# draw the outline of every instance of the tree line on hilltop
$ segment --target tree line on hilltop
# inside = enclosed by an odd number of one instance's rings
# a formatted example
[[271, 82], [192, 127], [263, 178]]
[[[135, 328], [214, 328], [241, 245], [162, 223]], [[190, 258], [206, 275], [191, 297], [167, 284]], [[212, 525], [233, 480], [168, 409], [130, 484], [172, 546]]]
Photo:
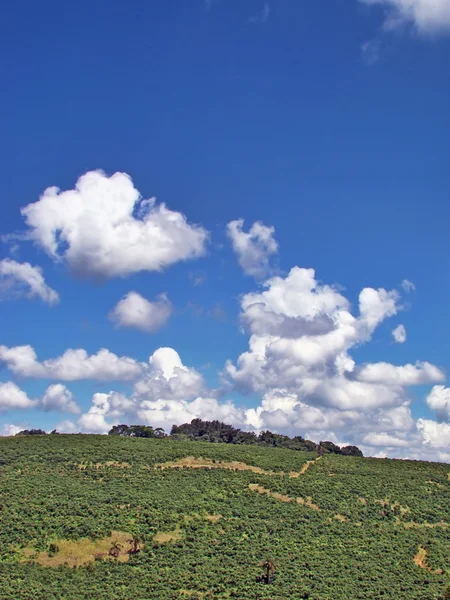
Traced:
[[206, 421], [197, 418], [188, 423], [177, 425], [173, 425], [170, 434], [166, 435], [162, 428], [155, 429], [150, 426], [138, 425], [129, 426], [124, 424], [113, 426], [108, 435], [116, 435], [127, 437], [168, 438], [175, 440], [191, 440], [215, 443], [240, 444], [277, 447], [300, 451], [318, 452], [319, 454], [330, 453], [352, 456], [364, 456], [358, 447], [352, 445], [340, 447], [330, 441], [322, 441], [317, 444], [300, 436], [290, 437], [286, 435], [277, 434], [268, 430], [258, 433], [248, 432], [216, 420]]
[[[206, 421], [197, 418], [188, 423], [172, 426], [170, 434], [166, 434], [163, 428], [155, 428], [145, 425], [130, 425], [122, 424], [113, 426], [107, 434], [125, 437], [158, 438], [166, 438], [174, 440], [190, 440], [217, 443], [254, 445], [276, 447], [299, 451], [316, 452], [320, 455], [326, 453], [340, 454], [346, 456], [363, 456], [362, 452], [357, 446], [349, 445], [341, 447], [330, 441], [320, 441], [318, 444], [301, 436], [290, 437], [286, 435], [277, 434], [267, 430], [259, 433], [244, 431], [231, 425], [216, 420]], [[40, 429], [21, 430], [16, 436], [41, 435], [47, 435], [45, 431]], [[55, 429], [50, 434], [58, 434]]]

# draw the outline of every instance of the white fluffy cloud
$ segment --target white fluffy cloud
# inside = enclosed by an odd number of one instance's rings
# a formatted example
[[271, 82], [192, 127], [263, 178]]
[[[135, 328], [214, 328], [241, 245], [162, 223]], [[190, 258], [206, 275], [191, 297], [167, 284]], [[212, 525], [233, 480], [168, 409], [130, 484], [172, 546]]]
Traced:
[[165, 400], [173, 400], [192, 399], [202, 394], [205, 388], [205, 384], [202, 376], [194, 369], [186, 367], [182, 362], [178, 353], [173, 348], [158, 348], [149, 359], [149, 367], [142, 378], [137, 381], [134, 386], [134, 393], [137, 398], [153, 401], [164, 399]]
[[387, 30], [393, 30], [408, 24], [412, 25], [422, 34], [430, 34], [450, 32], [450, 0], [359, 0], [367, 5], [378, 5], [385, 9], [385, 15], [384, 28]]
[[5, 436], [14, 436], [21, 431], [26, 428], [26, 427], [13, 424], [4, 424], [1, 431], [0, 436], [4, 437]]
[[357, 370], [357, 379], [362, 382], [379, 384], [408, 386], [409, 385], [420, 385], [445, 381], [445, 375], [440, 369], [428, 362], [417, 362], [415, 365], [409, 364], [402, 366], [395, 366], [391, 364], [382, 362], [378, 363], [368, 364]]
[[201, 226], [189, 224], [183, 214], [170, 210], [163, 204], [157, 204], [154, 198], [147, 200], [142, 199], [129, 176], [124, 173], [116, 173], [110, 177], [99, 171], [91, 171], [79, 178], [73, 190], [61, 191], [55, 187], [47, 188], [39, 200], [23, 208], [21, 212], [29, 228], [26, 237], [34, 241], [56, 261], [64, 260], [79, 276], [100, 280], [116, 276], [124, 276], [141, 271], [159, 271], [179, 261], [203, 255], [208, 234]]
[[408, 440], [400, 439], [386, 433], [371, 433], [366, 435], [363, 439], [363, 443], [370, 446], [381, 447], [408, 447], [410, 443]]
[[191, 401], [181, 400], [164, 400], [146, 401], [142, 402], [137, 414], [142, 421], [155, 427], [161, 427], [169, 432], [172, 425], [188, 422], [195, 418], [200, 418], [208, 420], [212, 420], [217, 419], [224, 422], [235, 425], [242, 425], [244, 416], [243, 412], [234, 405], [231, 401], [225, 402], [219, 402], [214, 398], [208, 398], [198, 397]]
[[442, 385], [437, 385], [432, 388], [432, 390], [426, 399], [426, 403], [428, 404], [429, 408], [435, 412], [437, 417], [441, 420], [450, 422], [450, 389]]
[[4, 259], [0, 261], [0, 299], [13, 297], [38, 297], [46, 303], [52, 305], [59, 301], [59, 297], [58, 293], [46, 284], [40, 267], [34, 266], [27, 262], [20, 263], [10, 259]]
[[83, 431], [91, 433], [107, 433], [111, 426], [106, 422], [105, 417], [110, 408], [109, 398], [108, 394], [98, 393], [92, 397], [92, 404], [87, 413], [82, 415], [78, 421], [79, 424]]
[[103, 433], [109, 430], [113, 424], [120, 422], [130, 422], [136, 419], [140, 422], [169, 430], [172, 425], [190, 421], [194, 418], [219, 419], [230, 423], [242, 425], [245, 421], [244, 411], [238, 408], [230, 401], [219, 402], [214, 396], [205, 396], [206, 388], [203, 378], [197, 371], [184, 365], [178, 353], [172, 348], [163, 347], [155, 351], [150, 358], [146, 375], [135, 383], [133, 396], [129, 397], [112, 391], [107, 394], [95, 394], [89, 411], [81, 416], [78, 422], [83, 431]]
[[401, 324], [392, 330], [392, 334], [394, 339], [396, 343], [401, 343], [399, 344], [405, 343], [407, 337], [406, 332], [405, 326]]
[[286, 278], [274, 277], [266, 282], [262, 291], [244, 295], [241, 299], [241, 322], [250, 334], [248, 351], [241, 354], [235, 364], [228, 360], [223, 374], [231, 389], [263, 395], [261, 405], [245, 411], [245, 424], [258, 429], [266, 428], [309, 436], [315, 440], [327, 438], [342, 443], [353, 443], [362, 447], [367, 454], [374, 454], [374, 448], [388, 448], [390, 456], [437, 459], [436, 449], [423, 446], [423, 437], [417, 430], [411, 412], [407, 386], [443, 382], [446, 376], [439, 368], [427, 362], [398, 366], [387, 363], [379, 363], [357, 366], [351, 355], [352, 350], [370, 341], [377, 327], [386, 319], [397, 314], [402, 309], [398, 292], [382, 289], [364, 288], [359, 295], [359, 312], [353, 315], [350, 303], [337, 288], [317, 282], [314, 270], [294, 267]]
[[135, 360], [126, 356], [120, 357], [106, 349], [101, 349], [95, 354], [90, 355], [83, 349], [68, 349], [59, 357], [39, 362], [35, 351], [30, 345], [9, 348], [5, 346], [0, 346], [0, 363], [4, 363], [9, 370], [17, 376], [28, 378], [58, 379], [64, 381], [87, 380], [134, 380], [142, 373], [143, 365]]
[[433, 420], [419, 419], [417, 423], [417, 427], [423, 437], [425, 443], [436, 449], [445, 449], [450, 448], [450, 423], [439, 423]]
[[77, 430], [75, 423], [68, 419], [58, 423], [55, 428], [57, 432], [62, 433], [73, 433]]
[[39, 402], [39, 407], [45, 411], [54, 411], [74, 413], [79, 413], [81, 412], [79, 407], [73, 398], [72, 394], [68, 388], [62, 384], [54, 384], [49, 386], [42, 397]]
[[274, 237], [275, 228], [266, 226], [262, 223], [258, 221], [253, 224], [247, 233], [243, 231], [244, 219], [238, 219], [228, 223], [226, 228], [227, 234], [232, 243], [232, 247], [238, 258], [238, 261], [245, 274], [259, 278], [267, 275], [270, 269], [270, 257], [278, 252], [278, 245]]
[[0, 412], [12, 409], [24, 409], [31, 408], [36, 406], [36, 401], [29, 399], [26, 393], [18, 387], [15, 383], [10, 381], [6, 382], [0, 382]]
[[139, 329], [148, 333], [153, 333], [162, 327], [169, 319], [173, 311], [173, 308], [166, 294], [160, 295], [156, 300], [152, 302], [146, 299], [138, 293], [131, 291], [121, 300], [117, 304], [111, 312], [109, 316], [111, 320], [115, 322], [117, 326], [124, 327], [131, 327]]
[[[341, 391], [344, 404], [348, 405], [349, 393], [361, 394], [360, 386], [345, 379], [345, 374], [353, 371], [355, 364], [347, 352], [351, 347], [370, 340], [373, 331], [384, 319], [397, 313], [399, 309], [397, 292], [380, 289], [365, 288], [359, 295], [359, 318], [351, 315], [349, 302], [336, 288], [316, 282], [314, 270], [294, 267], [286, 278], [275, 277], [265, 282], [265, 291], [243, 295], [241, 302], [241, 320], [250, 330], [249, 350], [238, 357], [237, 366], [228, 361], [225, 371], [235, 384], [243, 390], [261, 391], [277, 388], [294, 388], [303, 395], [317, 396], [317, 388], [327, 383], [334, 376], [335, 387]], [[371, 395], [372, 391], [368, 390], [363, 396]]]

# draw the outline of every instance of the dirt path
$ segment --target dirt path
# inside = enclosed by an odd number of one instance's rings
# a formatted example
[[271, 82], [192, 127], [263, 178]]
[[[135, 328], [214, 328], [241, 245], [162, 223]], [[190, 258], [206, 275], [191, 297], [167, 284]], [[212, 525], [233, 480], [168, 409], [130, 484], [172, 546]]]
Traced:
[[[162, 463], [154, 465], [154, 470], [162, 470], [170, 468], [212, 469], [223, 469], [235, 471], [250, 471], [254, 473], [269, 476], [283, 476], [286, 474], [282, 471], [267, 471], [259, 467], [249, 465], [245, 463], [236, 461], [216, 461], [206, 458], [198, 458], [189, 456], [170, 462]], [[319, 457], [313, 460], [308, 461], [302, 465], [300, 471], [288, 473], [290, 478], [297, 478], [304, 474], [312, 464], [316, 463], [322, 457]]]
[[323, 457], [319, 457], [313, 460], [309, 461], [308, 461], [303, 465], [299, 472], [290, 472], [289, 475], [292, 478], [297, 478], [302, 475], [308, 470], [310, 466], [314, 464], [322, 458]]
[[312, 497], [307, 497], [306, 499], [301, 497], [295, 498], [272, 491], [257, 484], [249, 484], [249, 490], [258, 492], [261, 495], [266, 495], [280, 501], [285, 502], [295, 502], [298, 504], [305, 506], [314, 510], [320, 511], [321, 509], [316, 505], [312, 501]]

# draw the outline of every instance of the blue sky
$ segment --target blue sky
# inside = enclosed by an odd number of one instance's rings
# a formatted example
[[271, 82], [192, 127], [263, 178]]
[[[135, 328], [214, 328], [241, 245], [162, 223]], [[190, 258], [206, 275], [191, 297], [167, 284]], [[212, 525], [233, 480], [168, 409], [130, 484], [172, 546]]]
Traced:
[[[103, 432], [116, 422], [145, 422], [166, 428], [197, 416], [227, 420], [245, 428], [264, 428], [359, 445], [369, 454], [450, 461], [450, 392], [447, 381], [450, 295], [448, 216], [450, 114], [449, 110], [450, 0], [414, 0], [407, 9], [403, 0], [348, 0], [330, 3], [284, 0], [95, 1], [64, 4], [48, 1], [4, 5], [0, 10], [1, 129], [0, 310], [0, 429], [5, 435], [25, 426]], [[67, 193], [82, 176], [77, 193], [40, 196], [52, 185]], [[157, 198], [155, 205], [138, 206], [141, 199]], [[83, 349], [85, 354], [64, 355], [68, 349]], [[102, 347], [115, 355], [96, 356]], [[115, 220], [114, 207], [124, 214]]]

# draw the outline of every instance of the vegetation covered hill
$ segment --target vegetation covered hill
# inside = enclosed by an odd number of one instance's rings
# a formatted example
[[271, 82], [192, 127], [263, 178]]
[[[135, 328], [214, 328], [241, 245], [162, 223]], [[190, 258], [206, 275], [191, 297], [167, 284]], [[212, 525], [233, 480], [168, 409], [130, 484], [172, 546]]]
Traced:
[[[442, 598], [450, 579], [450, 485], [448, 464], [372, 459], [258, 446], [130, 437], [79, 435], [36, 435], [0, 439], [0, 599], [174, 599], [227, 598], [269, 600], [303, 599], [317, 600], [402, 599], [429, 600]], [[271, 583], [265, 583], [268, 571]]]

